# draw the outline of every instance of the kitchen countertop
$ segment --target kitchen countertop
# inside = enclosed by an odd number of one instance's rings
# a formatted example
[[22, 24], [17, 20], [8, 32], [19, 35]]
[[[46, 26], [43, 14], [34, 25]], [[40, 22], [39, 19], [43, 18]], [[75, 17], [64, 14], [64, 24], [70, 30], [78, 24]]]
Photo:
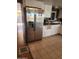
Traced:
[[57, 25], [62, 23], [58, 21], [55, 21], [51, 24], [53, 25]]
[[[53, 22], [48, 25], [59, 25], [63, 24], [59, 21], [53, 21]], [[47, 26], [46, 24], [45, 26]]]

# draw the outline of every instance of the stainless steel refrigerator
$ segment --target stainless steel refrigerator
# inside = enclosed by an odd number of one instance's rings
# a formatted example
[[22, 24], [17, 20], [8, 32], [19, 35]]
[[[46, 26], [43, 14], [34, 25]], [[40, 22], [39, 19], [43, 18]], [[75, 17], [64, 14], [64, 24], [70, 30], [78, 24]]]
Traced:
[[42, 35], [43, 23], [43, 10], [39, 8], [28, 7], [24, 8], [26, 9], [26, 19], [27, 33], [27, 42], [31, 42], [41, 40], [42, 39]]

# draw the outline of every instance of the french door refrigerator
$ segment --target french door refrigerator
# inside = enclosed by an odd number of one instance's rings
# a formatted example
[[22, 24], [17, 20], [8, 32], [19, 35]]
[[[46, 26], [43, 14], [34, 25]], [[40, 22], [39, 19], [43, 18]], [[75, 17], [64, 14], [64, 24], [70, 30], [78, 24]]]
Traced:
[[40, 40], [42, 39], [42, 35], [43, 21], [43, 10], [38, 8], [27, 7], [25, 8], [26, 10], [26, 22], [27, 26], [26, 24], [27, 28], [27, 42], [31, 42], [35, 41]]

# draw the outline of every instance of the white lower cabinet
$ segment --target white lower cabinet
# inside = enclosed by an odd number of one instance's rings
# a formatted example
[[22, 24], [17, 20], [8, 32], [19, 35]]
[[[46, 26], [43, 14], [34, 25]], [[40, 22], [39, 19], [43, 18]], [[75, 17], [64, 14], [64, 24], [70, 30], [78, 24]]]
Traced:
[[43, 37], [45, 37], [57, 34], [57, 33], [61, 33], [61, 25], [59, 24], [57, 25], [50, 25], [49, 29], [48, 26], [49, 25], [43, 26]]

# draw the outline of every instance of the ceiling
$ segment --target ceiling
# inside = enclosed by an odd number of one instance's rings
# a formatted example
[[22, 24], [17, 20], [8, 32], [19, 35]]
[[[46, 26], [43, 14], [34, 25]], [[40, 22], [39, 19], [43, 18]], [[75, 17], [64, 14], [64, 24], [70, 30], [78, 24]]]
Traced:
[[46, 4], [51, 4], [57, 6], [62, 6], [62, 0], [36, 0], [39, 1], [44, 2]]

